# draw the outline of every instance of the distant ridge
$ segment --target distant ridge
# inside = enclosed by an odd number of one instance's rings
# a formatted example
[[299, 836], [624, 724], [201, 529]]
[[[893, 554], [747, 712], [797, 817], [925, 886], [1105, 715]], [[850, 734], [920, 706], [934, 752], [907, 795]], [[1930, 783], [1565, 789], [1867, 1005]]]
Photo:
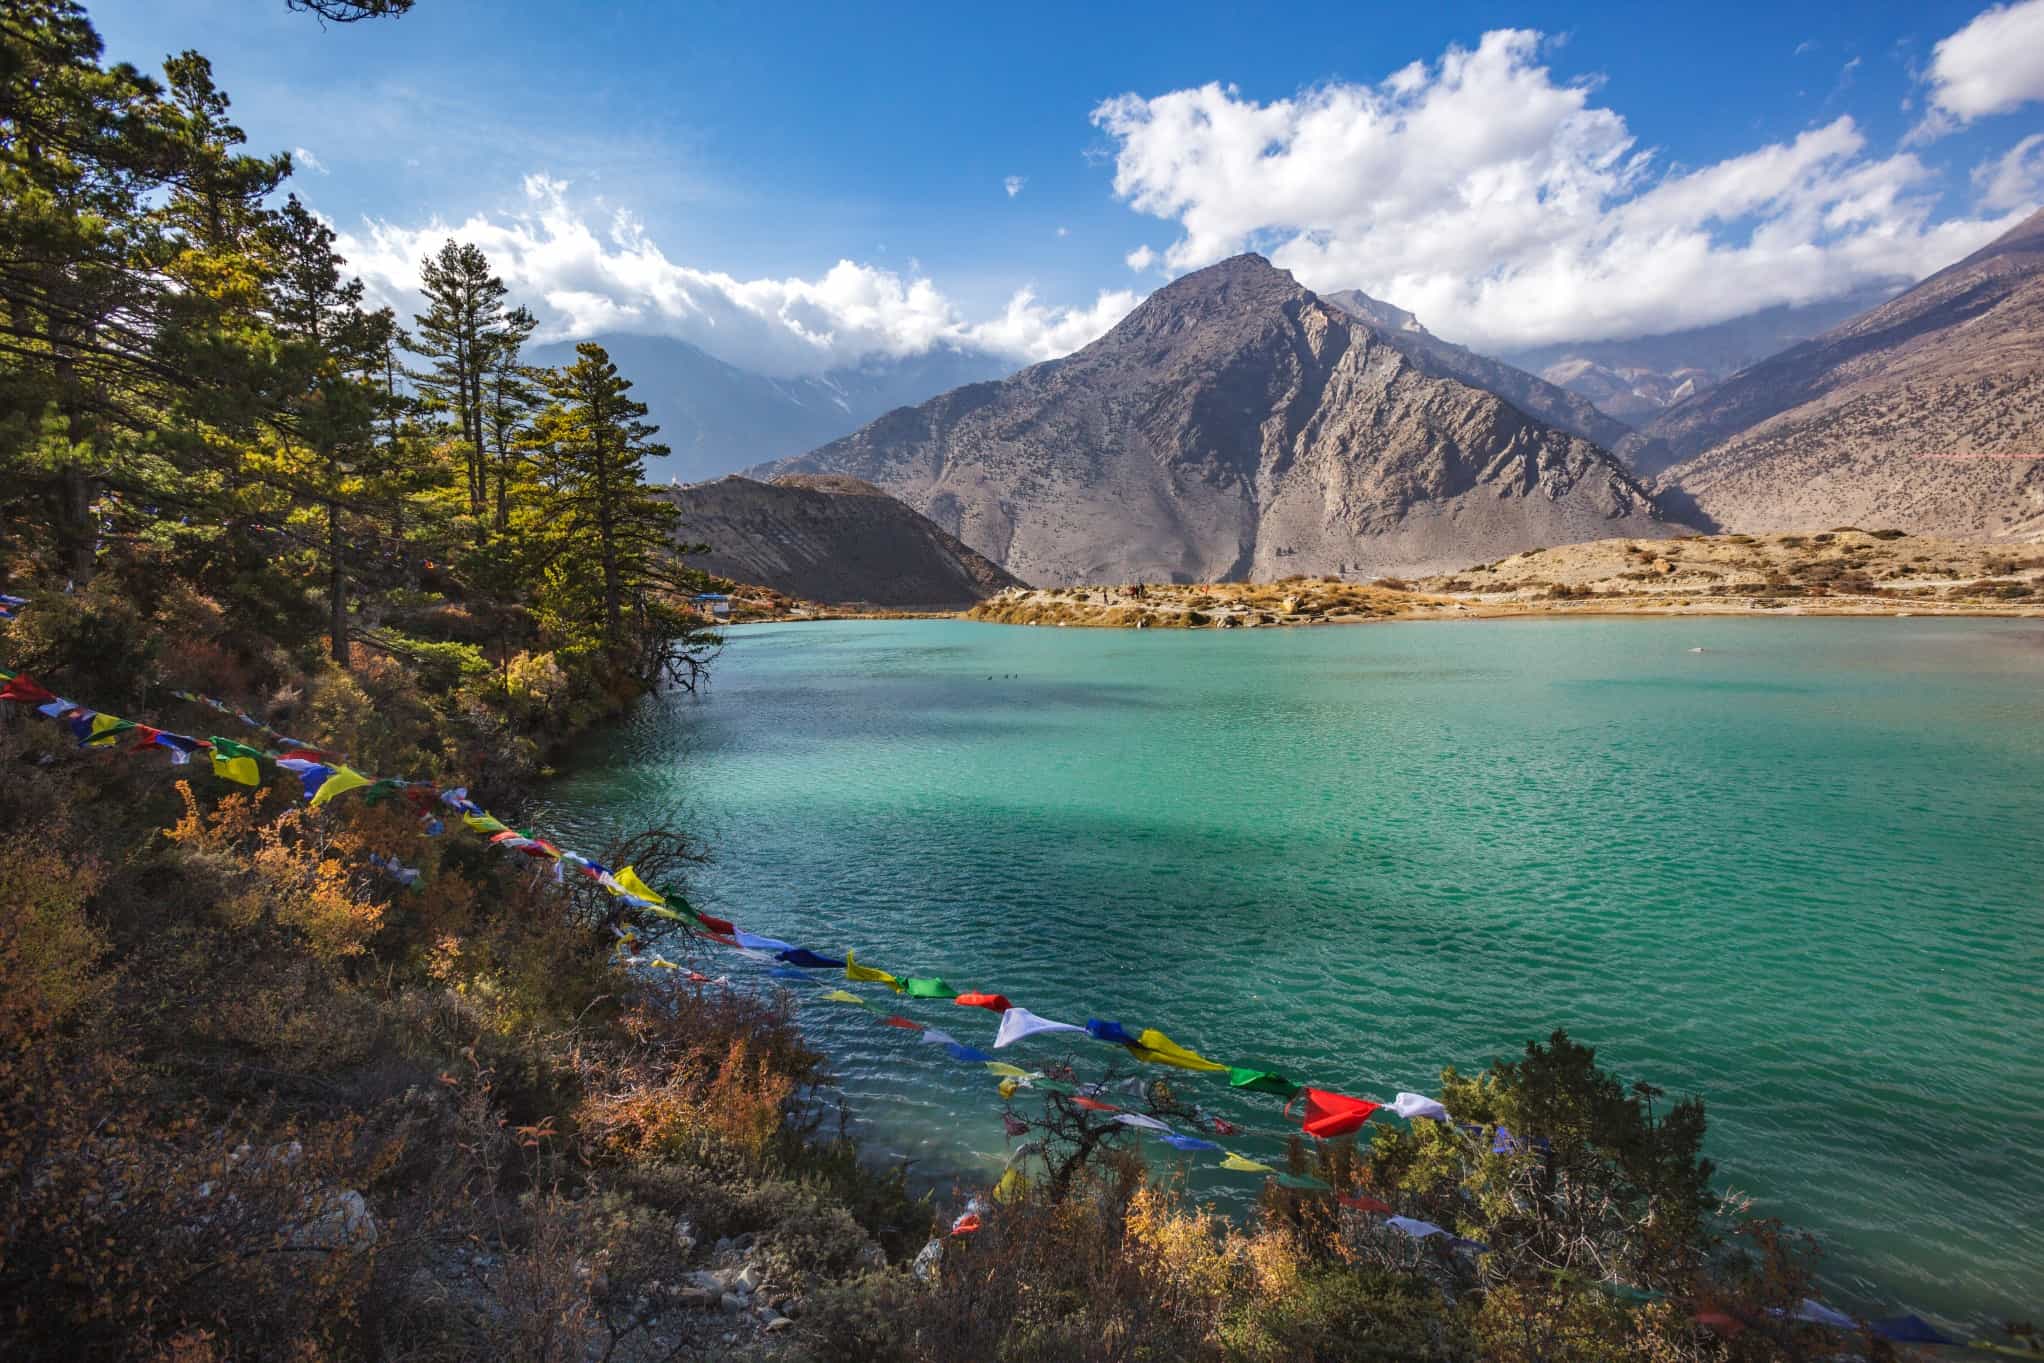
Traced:
[[1351, 314], [1324, 301], [1258, 256], [1246, 254], [1186, 276], [1159, 290], [1106, 335], [1073, 355], [888, 414], [852, 435], [766, 471], [848, 473], [887, 489], [1013, 572], [1039, 583], [1235, 580], [1303, 573], [1377, 574], [1434, 570], [1550, 543], [1620, 535], [1659, 536], [1678, 532], [1620, 463], [1590, 442], [1539, 422], [1503, 398], [1440, 375]]
[[1686, 494], [1703, 514], [1728, 529], [1820, 529], [1852, 523], [1963, 537], [2044, 537], [2044, 211], [2039, 211], [1979, 251], [1832, 331], [1746, 369], [1714, 390], [1672, 407], [1624, 447], [1645, 468], [1667, 467], [1659, 486]]

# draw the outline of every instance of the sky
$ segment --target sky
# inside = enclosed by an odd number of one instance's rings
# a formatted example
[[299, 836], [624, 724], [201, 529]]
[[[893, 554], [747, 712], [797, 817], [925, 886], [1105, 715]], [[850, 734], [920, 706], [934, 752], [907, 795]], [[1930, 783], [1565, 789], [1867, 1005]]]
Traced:
[[186, 47], [208, 55], [253, 149], [294, 153], [293, 190], [341, 231], [343, 249], [376, 296], [409, 308], [419, 258], [452, 235], [480, 245], [554, 340], [616, 330], [673, 335], [766, 374], [803, 374], [961, 345], [1033, 362], [1083, 346], [1169, 278], [1244, 250], [1259, 250], [1314, 289], [1356, 288], [1416, 312], [1435, 333], [1490, 352], [1666, 332], [1929, 274], [1983, 244], [2044, 202], [2044, 1], [1646, 6], [1626, 3], [954, 5], [422, 0], [403, 19], [327, 27], [277, 0], [85, 0], [113, 59], [151, 68]]

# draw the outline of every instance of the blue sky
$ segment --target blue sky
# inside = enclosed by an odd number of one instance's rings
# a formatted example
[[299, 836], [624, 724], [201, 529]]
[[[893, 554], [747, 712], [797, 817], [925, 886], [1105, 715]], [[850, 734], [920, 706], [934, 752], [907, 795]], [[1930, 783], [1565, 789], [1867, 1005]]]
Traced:
[[[1232, 249], [1260, 247], [1316, 288], [1358, 285], [1415, 309], [1440, 332], [1496, 347], [1690, 325], [1736, 305], [1698, 292], [1752, 293], [1755, 306], [1929, 270], [1991, 236], [2044, 182], [2044, 74], [2018, 39], [2044, 33], [2044, 0], [2026, 0], [1941, 60], [1936, 46], [1976, 24], [1978, 2], [1833, 6], [1399, 5], [842, 6], [421, 0], [403, 20], [326, 28], [275, 0], [102, 0], [88, 5], [113, 57], [148, 65], [187, 45], [209, 54], [256, 148], [309, 150], [298, 192], [348, 234], [371, 287], [402, 293], [405, 256], [445, 227], [491, 227], [513, 283], [567, 301], [541, 309], [556, 333], [613, 325], [685, 335], [762, 367], [793, 370], [943, 342], [990, 344], [1029, 357], [1068, 347], [1168, 276]], [[1684, 196], [1653, 188], [1715, 167]], [[1640, 294], [1633, 307], [1597, 303], [1598, 292]], [[1696, 199], [1743, 205], [1721, 221]], [[1451, 78], [1453, 51], [1484, 57]], [[1786, 168], [1763, 163], [1808, 138]]]

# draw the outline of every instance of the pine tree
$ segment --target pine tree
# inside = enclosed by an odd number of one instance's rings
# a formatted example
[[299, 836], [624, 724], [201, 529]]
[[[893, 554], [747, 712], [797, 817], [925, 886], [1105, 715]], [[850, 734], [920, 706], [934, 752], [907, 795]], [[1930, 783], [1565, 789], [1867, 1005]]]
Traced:
[[515, 331], [521, 324], [528, 335], [531, 327], [506, 307], [508, 288], [491, 270], [486, 255], [475, 246], [451, 241], [421, 263], [421, 286], [429, 307], [416, 317], [415, 352], [433, 362], [414, 376], [423, 395], [452, 419], [465, 461], [470, 512], [476, 521], [479, 540], [488, 524], [489, 471], [485, 407], [488, 375], [508, 346], [513, 356], [524, 337]]
[[503, 327], [493, 342], [483, 381], [482, 425], [490, 476], [494, 480], [495, 502], [494, 529], [501, 534], [510, 526], [510, 489], [517, 478], [522, 455], [519, 450], [531, 415], [539, 405], [542, 395], [540, 371], [521, 362], [521, 350], [538, 324], [530, 312], [522, 306], [506, 314]]
[[575, 364], [548, 374], [545, 385], [552, 401], [538, 416], [529, 442], [541, 487], [548, 534], [561, 549], [556, 561], [583, 559], [596, 569], [598, 629], [603, 650], [613, 659], [624, 660], [636, 651], [625, 626], [628, 609], [638, 616], [657, 589], [677, 582], [674, 535], [678, 509], [645, 483], [645, 459], [667, 454], [667, 448], [653, 441], [658, 429], [644, 421], [648, 408], [628, 395], [631, 388], [599, 344], [578, 344]]
[[326, 561], [331, 657], [344, 668], [349, 662], [348, 596], [350, 539], [345, 530], [345, 512], [373, 512], [372, 482], [381, 471], [384, 448], [378, 443], [378, 424], [386, 409], [383, 369], [394, 320], [388, 311], [364, 312], [361, 280], [342, 278], [343, 259], [334, 252], [335, 233], [291, 195], [270, 233], [277, 270], [270, 313], [284, 346], [282, 368], [288, 377], [284, 403], [275, 420], [286, 447], [278, 481], [323, 513], [321, 553]]

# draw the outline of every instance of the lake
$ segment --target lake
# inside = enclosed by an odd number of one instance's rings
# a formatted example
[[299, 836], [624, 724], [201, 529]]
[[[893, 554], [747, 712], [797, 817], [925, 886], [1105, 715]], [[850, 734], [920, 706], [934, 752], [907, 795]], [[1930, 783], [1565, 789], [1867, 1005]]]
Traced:
[[[1623, 1076], [1706, 1098], [1719, 1184], [1822, 1238], [1830, 1299], [1850, 1308], [1971, 1323], [2044, 1307], [2044, 647], [2044, 626], [2020, 620], [1545, 619], [1195, 633], [1027, 629], [953, 621], [838, 622], [735, 629], [706, 694], [650, 702], [555, 787], [541, 824], [588, 844], [648, 818], [678, 820], [715, 848], [697, 901], [753, 931], [1008, 997], [1050, 1018], [1155, 1026], [1204, 1054], [1363, 1096], [1432, 1090], [1440, 1067], [1476, 1068], [1562, 1026]], [[866, 1143], [938, 1171], [990, 1177], [1006, 1151], [992, 1079], [854, 1008], [811, 1000], [803, 1024], [831, 1057]], [[1212, 1109], [1256, 1128], [1232, 1145], [1270, 1160], [1286, 1127], [1275, 1099], [1235, 1099], [1210, 1076], [1170, 1074]], [[994, 1014], [911, 1000], [899, 1009], [991, 1050]], [[1115, 1054], [1082, 1037], [1074, 1048], [1027, 1042], [1001, 1054], [1028, 1063], [1071, 1051], [1101, 1066]], [[1193, 1186], [1246, 1207], [1258, 1180], [1200, 1169]], [[726, 953], [718, 968], [753, 981], [762, 967]]]

